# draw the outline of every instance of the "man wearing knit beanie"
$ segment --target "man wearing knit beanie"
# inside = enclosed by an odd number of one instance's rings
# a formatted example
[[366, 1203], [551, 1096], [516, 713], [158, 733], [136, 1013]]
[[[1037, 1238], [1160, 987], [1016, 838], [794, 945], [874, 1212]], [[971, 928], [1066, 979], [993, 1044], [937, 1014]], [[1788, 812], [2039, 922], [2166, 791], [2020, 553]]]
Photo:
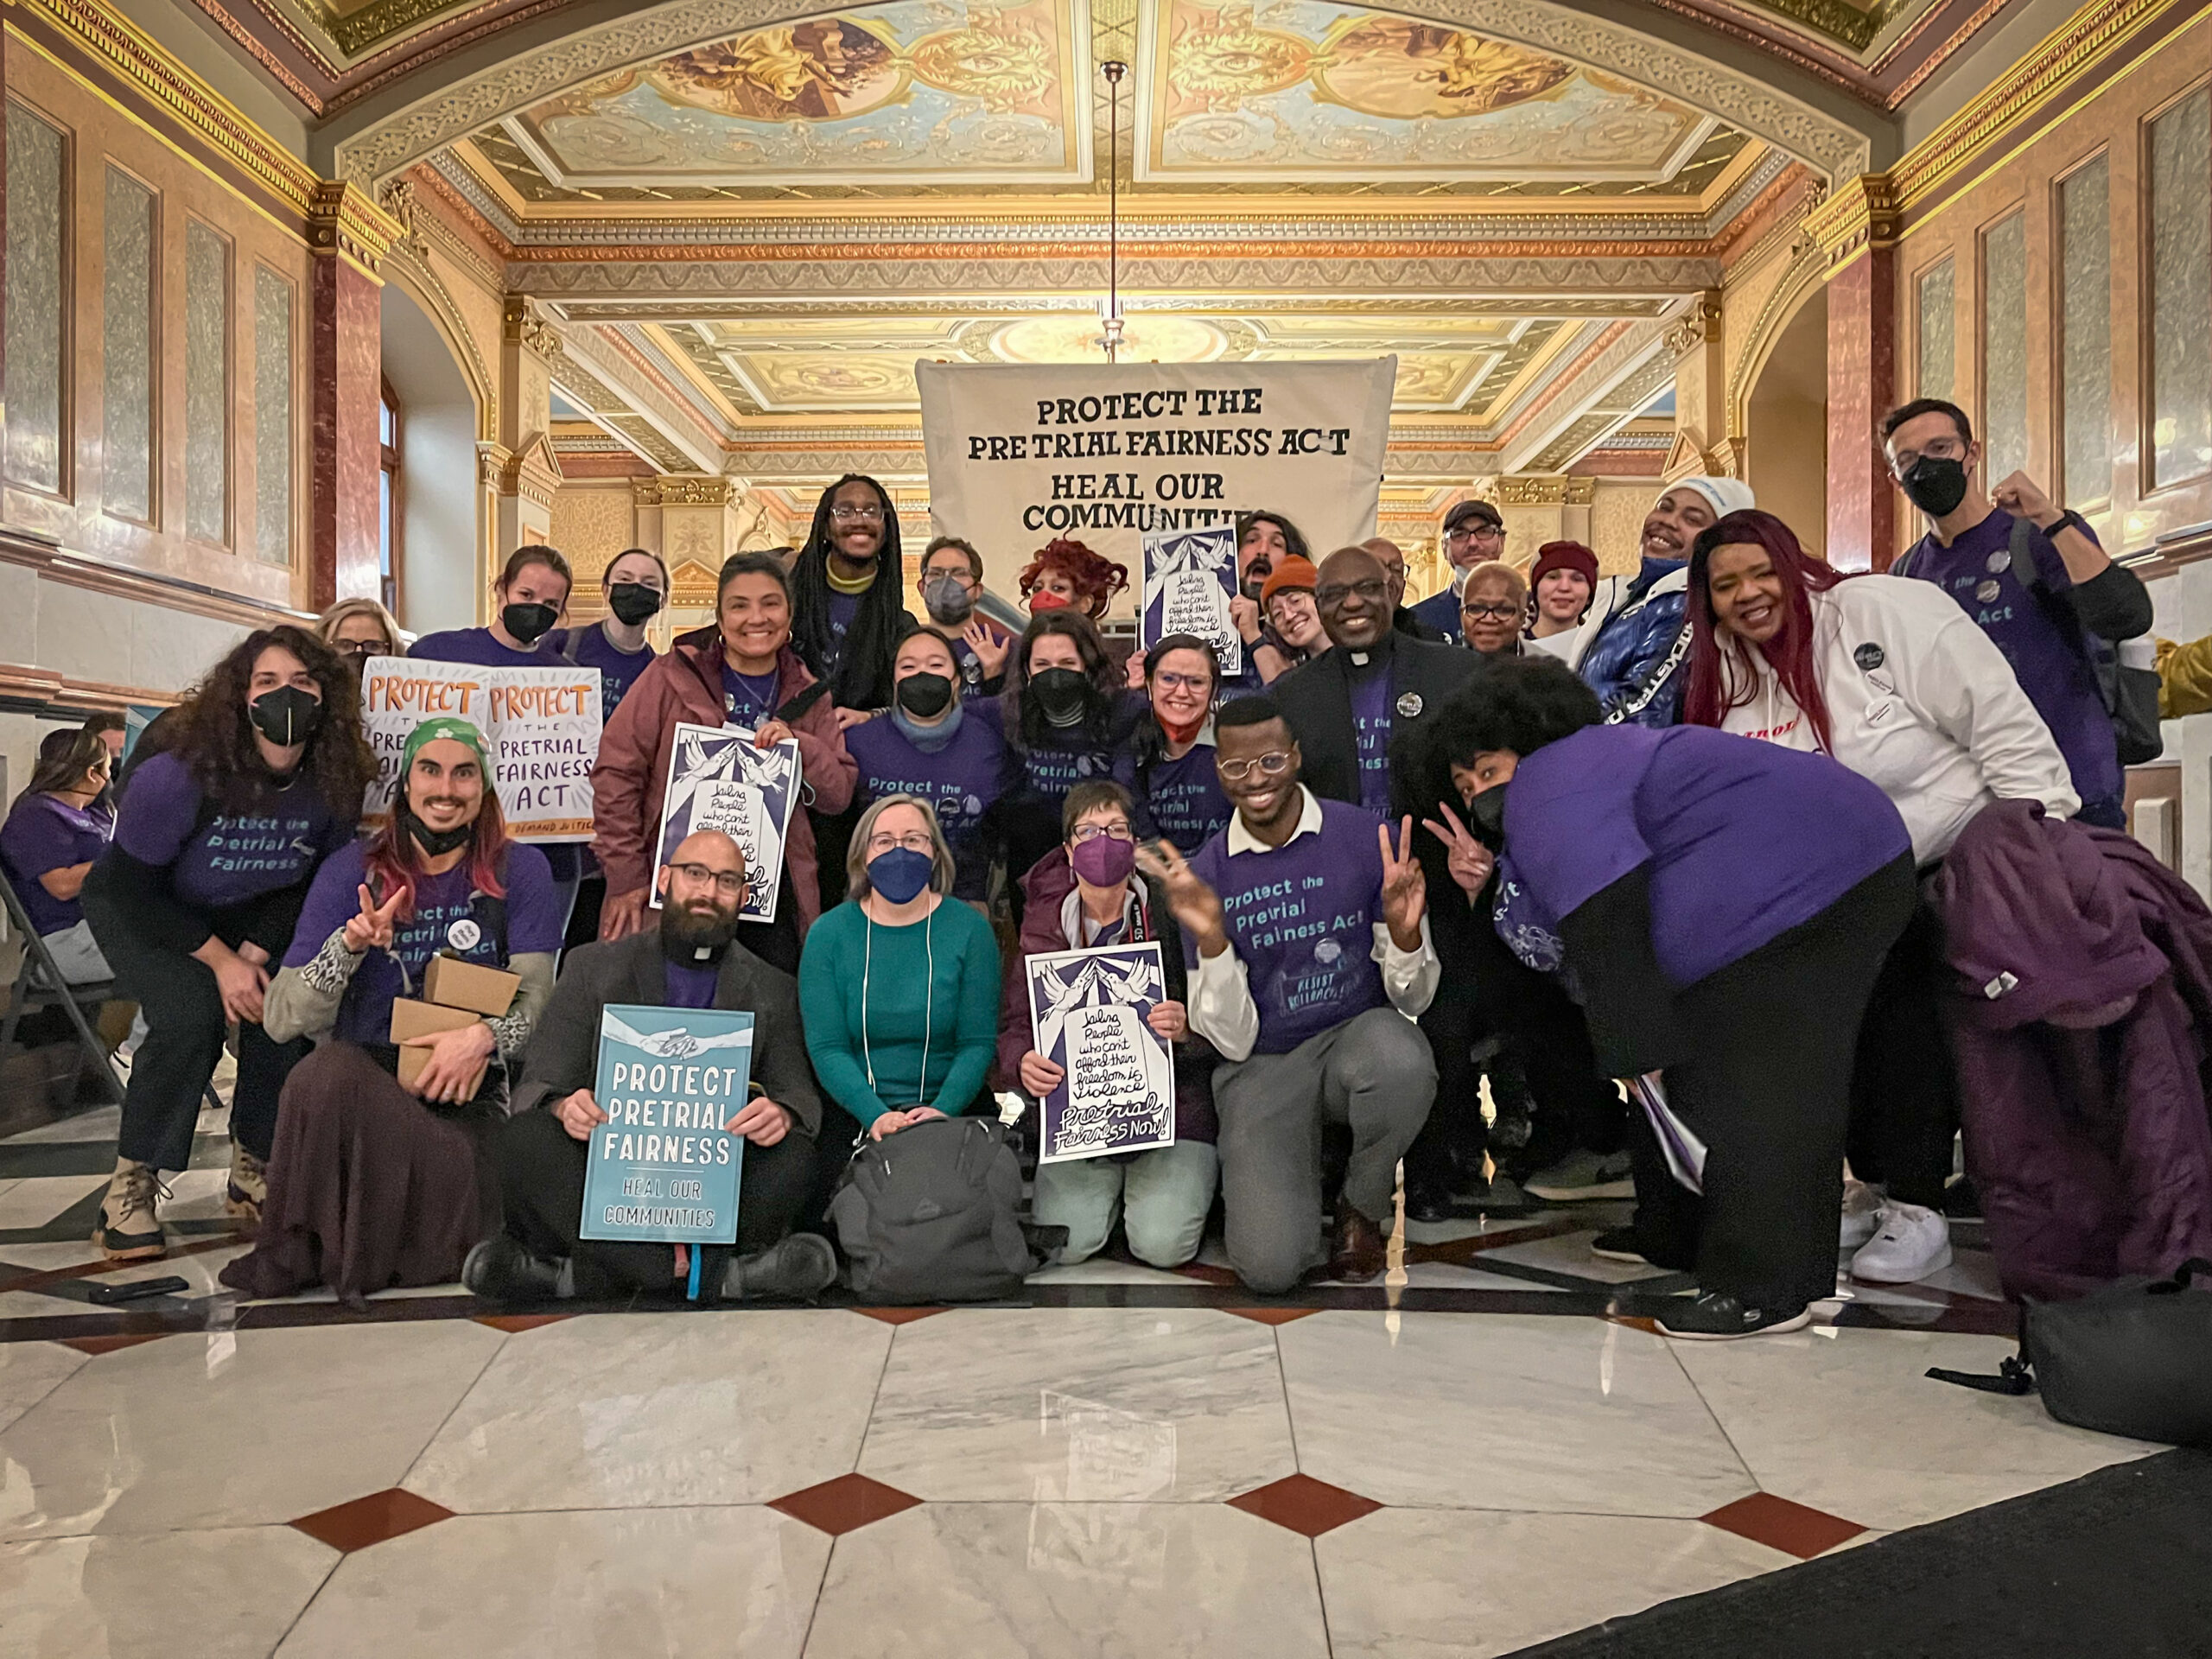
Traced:
[[1597, 587], [1599, 565], [1594, 551], [1580, 543], [1562, 540], [1543, 543], [1529, 575], [1535, 613], [1529, 638], [1533, 647], [1565, 660], [1589, 608]]
[[1567, 659], [1597, 692], [1609, 723], [1625, 721], [1659, 728], [1675, 724], [1679, 707], [1690, 637], [1686, 615], [1688, 555], [1697, 535], [1728, 512], [1756, 505], [1751, 488], [1740, 480], [1713, 476], [1694, 476], [1675, 480], [1663, 488], [1645, 518], [1641, 536], [1642, 565], [1632, 577], [1611, 577], [1601, 582]]

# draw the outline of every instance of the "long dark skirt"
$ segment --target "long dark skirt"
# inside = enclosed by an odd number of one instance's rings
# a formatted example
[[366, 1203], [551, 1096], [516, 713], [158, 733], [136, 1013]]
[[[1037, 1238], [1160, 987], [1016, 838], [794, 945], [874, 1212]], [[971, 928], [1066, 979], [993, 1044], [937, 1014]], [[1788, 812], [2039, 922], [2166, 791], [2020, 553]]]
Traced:
[[370, 1052], [352, 1044], [334, 1041], [320, 1047], [294, 1069], [283, 1090], [261, 1224], [255, 1249], [222, 1270], [222, 1282], [257, 1296], [281, 1296], [325, 1283], [352, 1306], [377, 1290], [455, 1281], [468, 1249], [500, 1225], [497, 1182], [485, 1152], [490, 1132], [503, 1116], [496, 1098], [436, 1112], [404, 1091]]

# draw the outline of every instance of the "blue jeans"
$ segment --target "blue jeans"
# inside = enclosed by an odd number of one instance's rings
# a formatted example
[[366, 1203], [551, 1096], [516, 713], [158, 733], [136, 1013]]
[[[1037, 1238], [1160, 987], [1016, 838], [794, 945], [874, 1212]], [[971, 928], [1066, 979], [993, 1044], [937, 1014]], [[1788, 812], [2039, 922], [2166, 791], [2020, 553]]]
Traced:
[[1070, 1239], [1056, 1260], [1064, 1266], [1084, 1262], [1103, 1247], [1120, 1211], [1131, 1250], [1141, 1261], [1156, 1268], [1173, 1268], [1190, 1262], [1198, 1251], [1214, 1193], [1218, 1166], [1216, 1147], [1205, 1142], [1185, 1141], [1130, 1154], [1039, 1164], [1035, 1182], [1032, 1214], [1037, 1224], [1067, 1226]]

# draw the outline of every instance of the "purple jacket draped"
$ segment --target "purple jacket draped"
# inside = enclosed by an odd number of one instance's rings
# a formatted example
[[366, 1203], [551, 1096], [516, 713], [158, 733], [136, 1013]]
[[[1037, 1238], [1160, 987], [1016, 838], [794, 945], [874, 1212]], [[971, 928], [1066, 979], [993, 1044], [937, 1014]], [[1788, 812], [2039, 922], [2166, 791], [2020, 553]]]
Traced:
[[2047, 817], [2035, 801], [1993, 803], [1972, 822], [1945, 860], [1939, 890], [1955, 984], [1949, 1017], [1958, 1062], [1967, 1164], [1981, 1197], [1990, 1243], [2007, 1294], [2068, 1298], [2125, 1274], [2169, 1274], [2189, 1257], [2212, 1255], [2212, 1115], [2208, 1115], [2204, 1048], [2198, 1033], [2212, 1020], [2212, 912], [2191, 888], [2128, 835]]

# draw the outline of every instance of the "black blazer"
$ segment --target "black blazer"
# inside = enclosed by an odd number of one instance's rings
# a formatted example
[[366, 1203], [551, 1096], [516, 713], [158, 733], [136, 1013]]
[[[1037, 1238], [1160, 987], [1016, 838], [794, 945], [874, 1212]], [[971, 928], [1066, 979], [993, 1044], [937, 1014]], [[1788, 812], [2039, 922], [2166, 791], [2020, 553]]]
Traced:
[[[667, 1005], [666, 963], [657, 925], [613, 943], [591, 943], [567, 953], [555, 988], [525, 1049], [519, 1083], [511, 1096], [510, 1110], [516, 1113], [549, 1105], [578, 1090], [595, 1087], [601, 1010], [608, 1004]], [[804, 1046], [796, 980], [733, 944], [722, 956], [714, 1005], [717, 1009], [750, 1011], [756, 1016], [750, 1075], [769, 1098], [791, 1113], [795, 1129], [812, 1138], [820, 1129], [821, 1097]]]
[[[1268, 689], [1299, 743], [1302, 757], [1302, 780], [1317, 796], [1357, 804], [1361, 797], [1357, 747], [1350, 696], [1351, 652], [1339, 645], [1281, 677]], [[1392, 662], [1394, 721], [1390, 749], [1394, 782], [1402, 768], [1402, 747], [1434, 718], [1445, 701], [1478, 671], [1482, 658], [1465, 647], [1426, 642], [1397, 633], [1389, 637], [1388, 649]]]

